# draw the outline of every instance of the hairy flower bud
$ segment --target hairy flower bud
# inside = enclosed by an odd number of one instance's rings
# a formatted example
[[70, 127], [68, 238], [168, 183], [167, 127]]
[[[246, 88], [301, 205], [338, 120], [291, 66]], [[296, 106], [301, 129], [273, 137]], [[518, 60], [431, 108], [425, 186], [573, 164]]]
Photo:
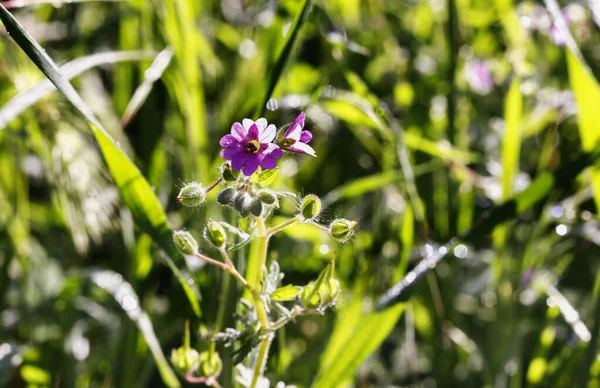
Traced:
[[261, 198], [256, 197], [251, 203], [249, 208], [249, 212], [253, 215], [257, 217], [260, 217], [263, 211], [263, 205], [260, 199]]
[[270, 205], [271, 205], [277, 202], [277, 199], [275, 195], [268, 191], [262, 191], [258, 193], [258, 198], [263, 204]]
[[248, 211], [252, 202], [252, 197], [246, 192], [239, 192], [235, 198], [234, 203], [234, 208], [238, 211], [243, 215], [247, 214]]
[[331, 223], [330, 228], [330, 235], [335, 239], [341, 242], [345, 242], [349, 240], [354, 234], [354, 229], [357, 224], [355, 221], [351, 221], [344, 219], [336, 219]]
[[237, 192], [234, 188], [230, 187], [228, 187], [223, 189], [219, 192], [217, 196], [217, 200], [220, 204], [225, 205], [232, 205], [236, 196]]
[[222, 174], [223, 180], [229, 182], [233, 182], [237, 180], [240, 174], [240, 173], [239, 169], [238, 171], [233, 170], [231, 164], [229, 163], [224, 163], [222, 166]]
[[182, 254], [187, 255], [195, 255], [198, 251], [198, 244], [194, 237], [189, 232], [180, 230], [173, 233], [173, 240], [177, 248]]
[[217, 248], [223, 248], [225, 245], [227, 237], [226, 233], [223, 227], [219, 223], [212, 220], [209, 220], [205, 228], [204, 232], [204, 236], [207, 241]]
[[187, 207], [193, 207], [202, 205], [206, 199], [206, 190], [202, 185], [197, 182], [192, 182], [185, 185], [180, 191], [176, 199], [178, 201], [183, 205]]
[[310, 194], [303, 198], [301, 205], [301, 213], [305, 220], [311, 220], [318, 216], [321, 210], [321, 201], [316, 195]]
[[214, 352], [205, 351], [199, 354], [199, 360], [200, 364], [199, 366], [198, 373], [205, 377], [215, 376], [219, 376], [221, 372], [223, 363], [218, 353]]

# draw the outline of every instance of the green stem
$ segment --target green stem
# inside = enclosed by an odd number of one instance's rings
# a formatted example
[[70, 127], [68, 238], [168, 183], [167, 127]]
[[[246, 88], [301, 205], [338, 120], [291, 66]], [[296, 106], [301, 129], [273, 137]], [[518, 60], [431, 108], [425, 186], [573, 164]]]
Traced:
[[263, 218], [257, 218], [258, 235], [259, 245], [256, 278], [255, 285], [256, 289], [253, 294], [258, 317], [261, 324], [264, 328], [269, 328], [269, 323], [264, 304], [260, 297], [261, 284], [263, 277], [263, 268], [266, 264], [267, 251], [269, 238]]
[[253, 294], [255, 292], [253, 288], [239, 272], [233, 263], [230, 259], [226, 250], [223, 247], [220, 252], [224, 259], [227, 267], [226, 271], [227, 271], [233, 276], [249, 291]]
[[295, 217], [288, 220], [278, 225], [272, 227], [267, 230], [266, 235], [270, 236], [294, 224], [299, 221], [299, 216], [295, 216]]
[[261, 341], [257, 358], [255, 364], [253, 378], [250, 388], [256, 388], [259, 379], [262, 375], [265, 367], [269, 350], [272, 340], [274, 337], [274, 333], [268, 333]]

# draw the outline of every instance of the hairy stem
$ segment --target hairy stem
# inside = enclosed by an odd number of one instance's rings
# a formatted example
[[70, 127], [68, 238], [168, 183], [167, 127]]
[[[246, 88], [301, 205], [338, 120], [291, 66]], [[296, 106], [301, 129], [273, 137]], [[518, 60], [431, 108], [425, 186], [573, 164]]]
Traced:
[[260, 344], [257, 358], [255, 364], [252, 382], [250, 388], [256, 388], [259, 379], [263, 374], [266, 363], [268, 356], [269, 349], [272, 341], [274, 337], [274, 333], [269, 333], [262, 339]]
[[258, 235], [259, 245], [257, 265], [256, 278], [255, 285], [256, 289], [253, 294], [258, 318], [262, 326], [265, 328], [269, 328], [269, 323], [264, 304], [260, 296], [261, 284], [263, 277], [263, 268], [266, 264], [269, 235], [268, 236], [264, 220], [261, 218], [257, 218]]
[[253, 294], [255, 292], [252, 286], [250, 286], [244, 277], [237, 270], [233, 263], [230, 259], [226, 250], [222, 248], [220, 252], [224, 259], [227, 267], [226, 271], [227, 271], [233, 276], [249, 291]]
[[266, 235], [270, 236], [294, 224], [300, 220], [299, 216], [296, 216], [278, 225], [272, 227], [267, 230]]

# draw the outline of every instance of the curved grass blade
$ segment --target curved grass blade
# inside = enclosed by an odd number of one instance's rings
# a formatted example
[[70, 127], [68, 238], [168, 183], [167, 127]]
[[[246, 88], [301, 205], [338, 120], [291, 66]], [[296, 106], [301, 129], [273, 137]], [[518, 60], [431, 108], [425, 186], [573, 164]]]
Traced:
[[396, 171], [389, 171], [357, 179], [343, 185], [328, 193], [322, 200], [323, 206], [327, 206], [341, 200], [353, 198], [363, 195], [367, 193], [381, 189], [389, 184], [401, 180], [401, 175]]
[[585, 152], [576, 159], [553, 172], [545, 171], [536, 178], [528, 188], [503, 204], [493, 207], [481, 217], [475, 225], [460, 237], [450, 240], [444, 247], [420, 262], [399, 282], [390, 289], [378, 300], [377, 309], [381, 310], [408, 299], [415, 285], [442, 260], [452, 252], [454, 247], [460, 243], [475, 243], [485, 238], [500, 224], [516, 218], [535, 204], [548, 197], [553, 187], [568, 187], [585, 168], [600, 164], [600, 146], [596, 146], [592, 152]]
[[[60, 71], [65, 79], [69, 80], [92, 68], [107, 64], [111, 64], [128, 61], [137, 61], [152, 58], [156, 53], [144, 51], [112, 51], [94, 54], [76, 59], [60, 66]], [[45, 79], [28, 89], [23, 91], [13, 98], [0, 109], [0, 131], [4, 128], [16, 117], [45, 96], [56, 89], [52, 82], [48, 79]]]
[[264, 112], [268, 101], [276, 86], [285, 65], [290, 55], [294, 43], [310, 9], [311, 4], [311, 0], [304, 0], [303, 4], [300, 6], [300, 10], [296, 15], [287, 33], [287, 36], [281, 50], [278, 54], [274, 66], [269, 71], [266, 90], [260, 103], [257, 107], [255, 113], [256, 118], [260, 117]]
[[169, 65], [173, 56], [173, 52], [169, 49], [165, 49], [158, 54], [152, 64], [144, 73], [144, 82], [137, 88], [125, 110], [121, 119], [121, 126], [125, 127], [135, 115], [143, 104], [150, 93], [155, 82], [160, 79], [163, 73]]
[[394, 328], [404, 309], [404, 304], [399, 304], [391, 308], [380, 312], [372, 312], [362, 317], [356, 326], [356, 328], [339, 349], [335, 355], [328, 354], [326, 360], [330, 361], [322, 364], [316, 379], [313, 383], [311, 387], [326, 388], [333, 388], [338, 387], [340, 383], [353, 376], [356, 371], [361, 364], [366, 359], [375, 351]]
[[[150, 235], [159, 246], [166, 251], [172, 250], [172, 232], [168, 224], [166, 215], [158, 199], [147, 181], [136, 166], [122, 150], [118, 147], [99, 121], [95, 117], [72, 86], [63, 76], [58, 68], [45, 52], [22, 27], [14, 17], [0, 4], [0, 17], [10, 35], [30, 58], [88, 121], [101, 150], [106, 163], [124, 202], [131, 212], [137, 226], [143, 231]], [[194, 304], [193, 298], [190, 303]]]
[[106, 270], [95, 271], [90, 274], [91, 280], [98, 286], [112, 295], [132, 321], [134, 322], [142, 334], [150, 350], [158, 368], [163, 381], [169, 388], [176, 388], [180, 387], [180, 383], [169, 364], [162, 350], [159, 342], [154, 331], [152, 323], [146, 313], [141, 309], [139, 299], [132, 287], [128, 282], [124, 281], [121, 275], [112, 271]]

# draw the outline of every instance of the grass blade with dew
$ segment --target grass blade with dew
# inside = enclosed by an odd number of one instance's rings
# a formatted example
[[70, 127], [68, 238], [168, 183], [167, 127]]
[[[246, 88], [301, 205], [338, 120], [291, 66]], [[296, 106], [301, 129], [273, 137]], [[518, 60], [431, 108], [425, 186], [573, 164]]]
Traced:
[[91, 272], [90, 276], [91, 280], [99, 287], [110, 293], [128, 316], [136, 325], [142, 334], [152, 354], [158, 368], [163, 381], [169, 388], [176, 388], [180, 387], [179, 381], [170, 366], [162, 350], [159, 342], [154, 331], [152, 323], [146, 313], [141, 309], [139, 299], [131, 285], [125, 281], [121, 275], [112, 271], [105, 270]]
[[261, 100], [254, 113], [255, 118], [262, 116], [266, 108], [267, 103], [271, 96], [279, 80], [284, 67], [291, 53], [294, 43], [311, 7], [311, 0], [305, 0], [300, 6], [300, 10], [297, 14], [288, 30], [286, 38], [281, 49], [276, 58], [273, 68], [269, 70], [269, 74], [267, 80], [267, 87]]
[[[128, 61], [139, 61], [151, 58], [155, 56], [155, 52], [139, 51], [112, 51], [94, 54], [73, 60], [59, 67], [63, 77], [69, 80], [79, 75], [88, 70], [102, 65], [111, 64]], [[0, 131], [4, 128], [14, 119], [28, 108], [48, 94], [57, 89], [49, 79], [44, 79], [28, 89], [23, 91], [13, 98], [0, 109]]]
[[553, 172], [545, 171], [536, 178], [527, 189], [500, 205], [494, 207], [484, 214], [472, 228], [460, 237], [452, 239], [437, 251], [420, 261], [404, 278], [385, 293], [377, 302], [377, 309], [381, 310], [408, 299], [416, 284], [443, 259], [453, 252], [454, 248], [461, 243], [474, 243], [486, 238], [497, 226], [505, 222], [516, 218], [535, 204], [548, 197], [554, 186], [566, 187], [572, 183], [583, 170], [590, 166], [600, 164], [600, 146], [596, 146], [592, 152], [587, 152]]

